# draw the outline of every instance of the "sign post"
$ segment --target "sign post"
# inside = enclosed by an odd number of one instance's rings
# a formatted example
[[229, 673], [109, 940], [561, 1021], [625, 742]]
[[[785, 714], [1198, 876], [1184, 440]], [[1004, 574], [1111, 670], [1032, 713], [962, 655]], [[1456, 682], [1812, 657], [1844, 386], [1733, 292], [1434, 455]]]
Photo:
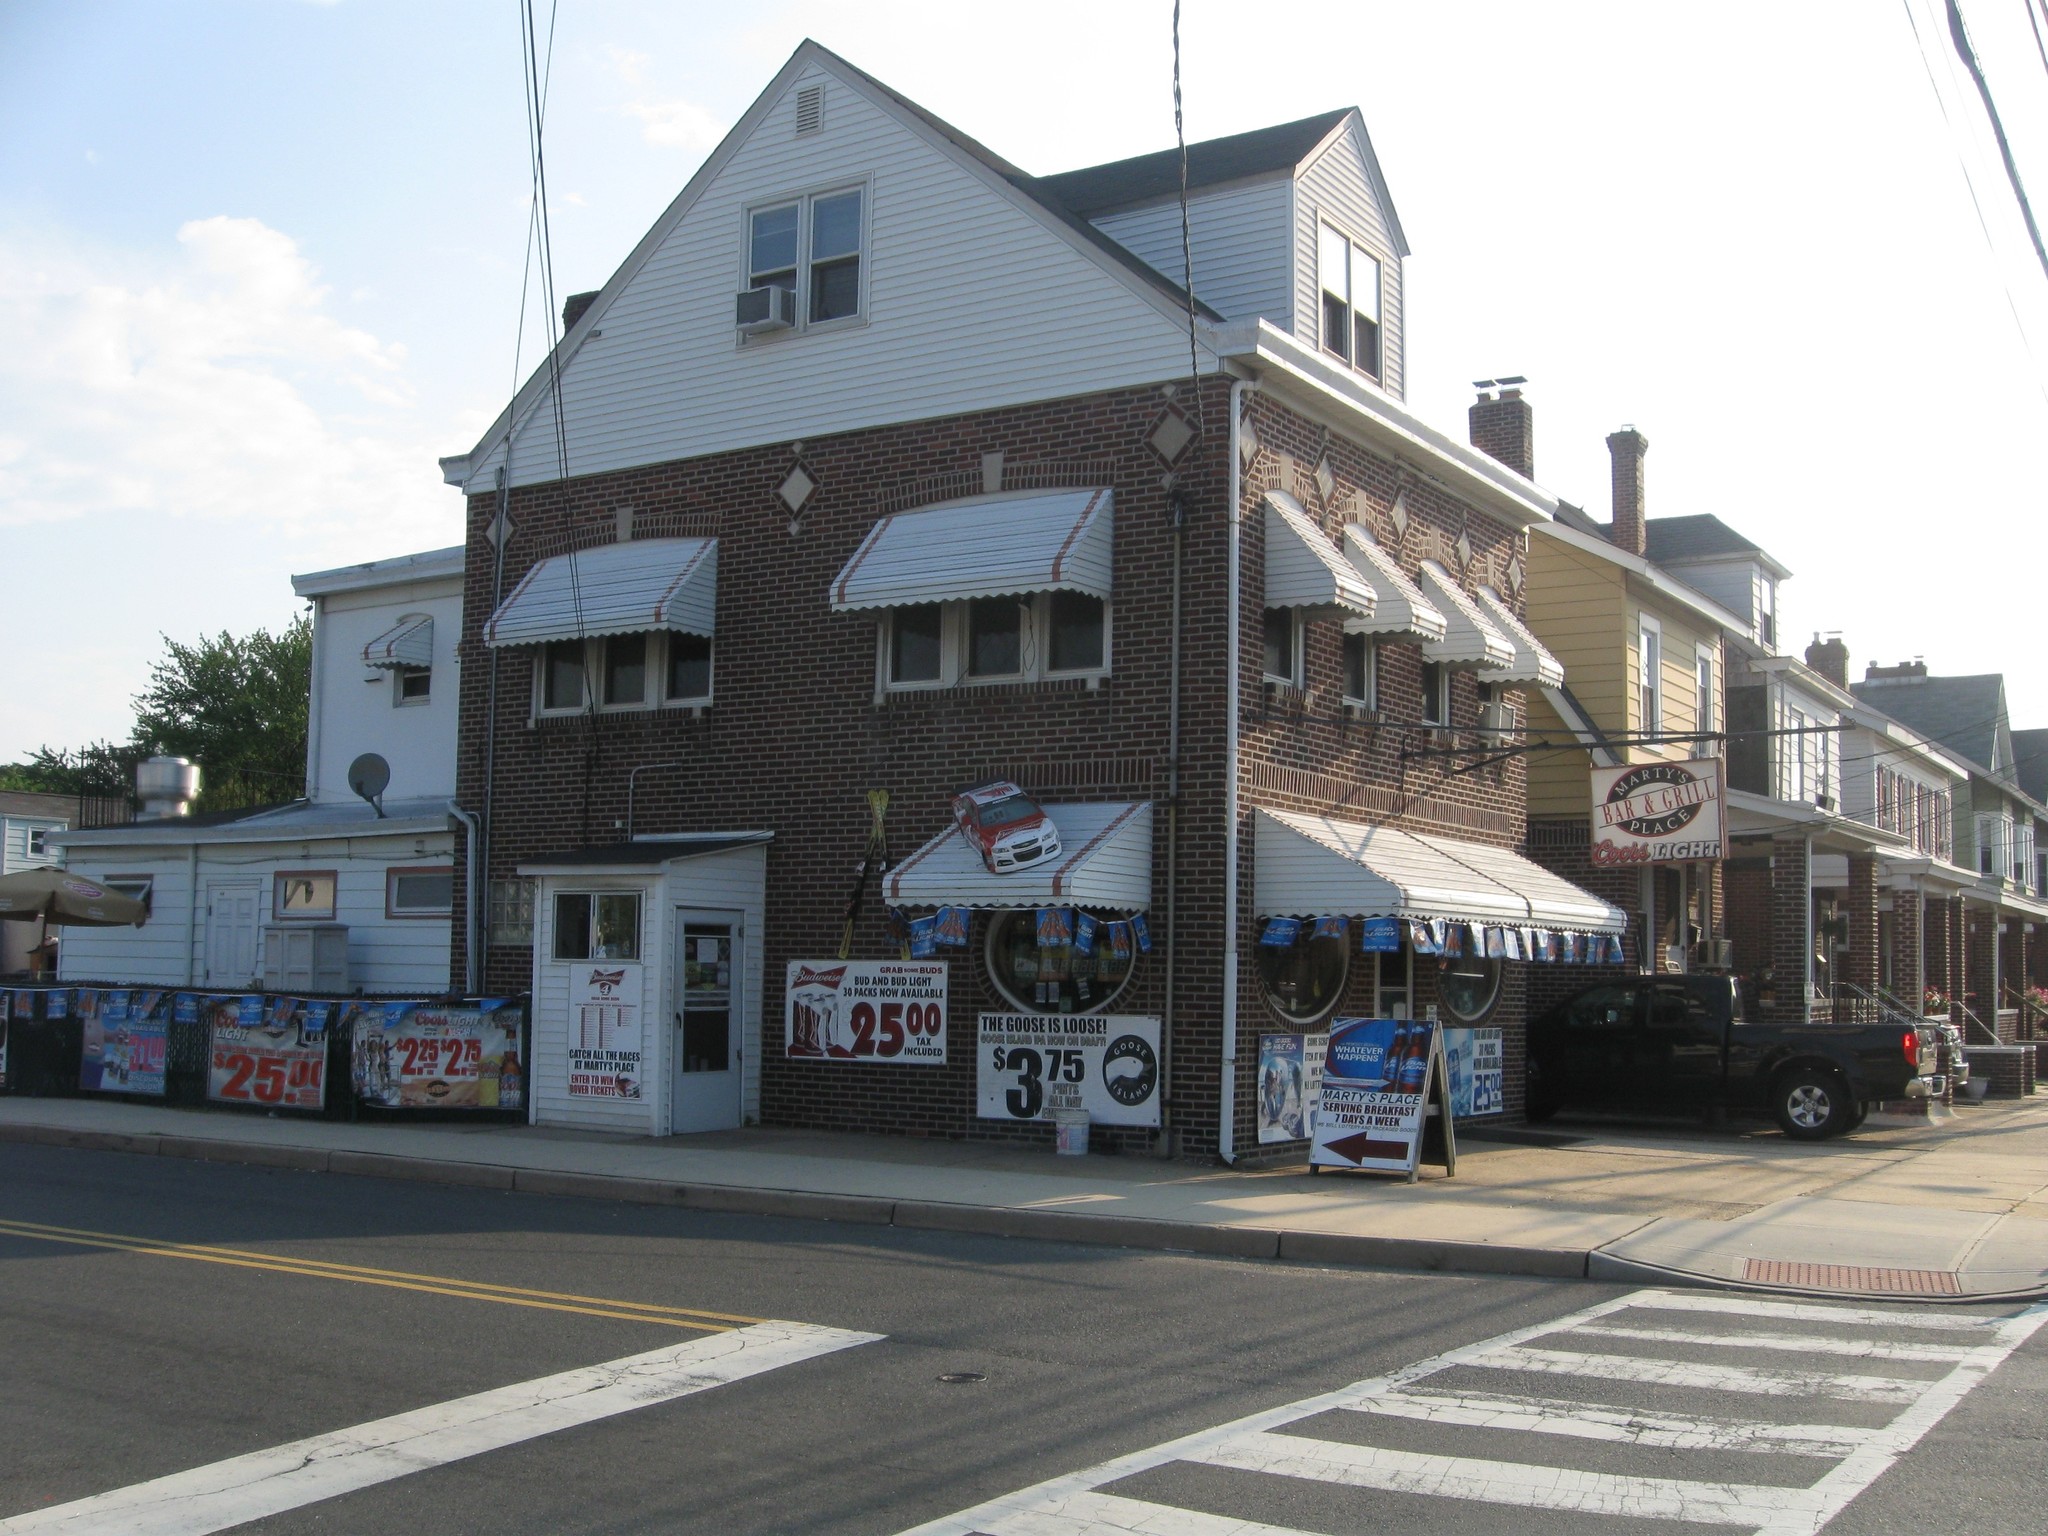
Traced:
[[1421, 1019], [1333, 1019], [1315, 1106], [1309, 1164], [1312, 1173], [1328, 1167], [1404, 1173], [1410, 1183], [1418, 1181], [1426, 1124], [1433, 1117], [1441, 1128], [1445, 1174], [1455, 1175], [1455, 1143], [1443, 1050], [1442, 1030], [1435, 1018]]

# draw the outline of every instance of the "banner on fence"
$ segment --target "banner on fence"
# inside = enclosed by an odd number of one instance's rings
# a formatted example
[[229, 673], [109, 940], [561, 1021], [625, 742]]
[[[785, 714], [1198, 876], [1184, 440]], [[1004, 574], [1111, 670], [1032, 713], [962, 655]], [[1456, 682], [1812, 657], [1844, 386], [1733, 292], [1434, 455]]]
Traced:
[[93, 1019], [83, 1021], [79, 1087], [83, 1090], [157, 1096], [166, 1093], [167, 1037], [173, 994], [157, 990], [106, 991]]
[[352, 1081], [357, 1098], [364, 1104], [384, 1108], [453, 1108], [518, 1109], [524, 1106], [524, 1069], [520, 1055], [524, 1010], [496, 1004], [453, 1006], [412, 1002], [378, 1003], [345, 1004], [352, 1027]]
[[321, 1109], [325, 1107], [327, 1027], [336, 1003], [252, 994], [236, 997], [206, 997], [199, 1004], [208, 1033], [209, 1051], [208, 1099], [220, 1102], [279, 1108]]

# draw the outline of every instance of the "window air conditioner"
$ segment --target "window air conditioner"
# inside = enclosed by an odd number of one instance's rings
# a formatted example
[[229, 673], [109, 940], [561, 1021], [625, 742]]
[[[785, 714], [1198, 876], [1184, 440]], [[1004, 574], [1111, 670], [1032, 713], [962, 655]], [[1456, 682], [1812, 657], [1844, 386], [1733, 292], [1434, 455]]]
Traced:
[[1511, 709], [1504, 701], [1483, 702], [1480, 707], [1480, 727], [1483, 732], [1501, 738], [1511, 733], [1514, 728], [1514, 721]]
[[791, 328], [795, 325], [795, 294], [792, 289], [775, 286], [766, 286], [746, 290], [736, 296], [736, 327], [743, 335], [750, 335]]
[[1833, 796], [1825, 793], [1816, 793], [1815, 798], [1815, 804], [1822, 810], [1831, 811], [1835, 810], [1835, 800]]

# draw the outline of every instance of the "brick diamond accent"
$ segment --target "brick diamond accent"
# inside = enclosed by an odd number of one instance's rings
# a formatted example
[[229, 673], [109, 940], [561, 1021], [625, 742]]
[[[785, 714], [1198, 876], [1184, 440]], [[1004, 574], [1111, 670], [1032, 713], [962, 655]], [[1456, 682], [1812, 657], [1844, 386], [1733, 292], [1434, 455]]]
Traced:
[[778, 494], [792, 513], [800, 513], [816, 487], [816, 483], [800, 464], [793, 466], [778, 488]]
[[1404, 538], [1409, 522], [1409, 514], [1405, 498], [1405, 492], [1397, 493], [1391, 507], [1389, 514], [1397, 540]]
[[1247, 417], [1240, 425], [1239, 442], [1239, 449], [1242, 466], [1248, 470], [1253, 463], [1262, 444], [1251, 418]]
[[1178, 412], [1168, 411], [1159, 420], [1148, 435], [1147, 442], [1154, 452], [1169, 465], [1175, 464], [1195, 436], [1194, 430]]
[[1336, 487], [1336, 477], [1330, 463], [1329, 457], [1326, 455], [1319, 460], [1314, 473], [1314, 479], [1322, 500], [1326, 505], [1334, 495]]
[[1461, 531], [1453, 547], [1457, 558], [1458, 566], [1461, 572], [1470, 566], [1472, 559], [1472, 547], [1466, 534]]

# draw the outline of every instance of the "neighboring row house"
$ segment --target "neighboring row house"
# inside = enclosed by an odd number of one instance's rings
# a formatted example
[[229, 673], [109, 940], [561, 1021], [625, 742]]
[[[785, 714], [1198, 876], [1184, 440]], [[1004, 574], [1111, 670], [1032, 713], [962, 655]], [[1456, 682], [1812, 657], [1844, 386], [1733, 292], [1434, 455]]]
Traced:
[[[1299, 1155], [1301, 1142], [1261, 1136], [1252, 1100], [1261, 1039], [1348, 1015], [1438, 1016], [1459, 1028], [1498, 1030], [1507, 1071], [1497, 1113], [1519, 1107], [1530, 934], [1619, 935], [1625, 913], [1524, 858], [1525, 761], [1498, 753], [1560, 669], [1522, 622], [1531, 535], [1557, 508], [1527, 477], [1428, 425], [1403, 405], [1405, 238], [1361, 119], [1347, 110], [1188, 149], [1197, 302], [1180, 289], [1179, 157], [1172, 152], [1035, 179], [813, 43], [801, 47], [600, 292], [572, 300], [562, 343], [473, 449], [442, 464], [468, 498], [459, 801], [486, 817], [485, 988], [534, 991], [534, 1118], [658, 1134], [755, 1122], [946, 1135], [1009, 1135], [1037, 1104], [1039, 1063], [983, 1044], [1115, 1020], [1132, 1113], [1099, 1138], [1190, 1153]], [[903, 924], [943, 918], [944, 1004], [911, 1008], [912, 1035], [853, 1036], [828, 998], [844, 936], [855, 964], [904, 961]], [[1065, 842], [1059, 859], [994, 875], [951, 828], [953, 793], [990, 778], [1014, 779], [1044, 802]], [[1420, 951], [1409, 918], [1471, 933], [1460, 954]]]

